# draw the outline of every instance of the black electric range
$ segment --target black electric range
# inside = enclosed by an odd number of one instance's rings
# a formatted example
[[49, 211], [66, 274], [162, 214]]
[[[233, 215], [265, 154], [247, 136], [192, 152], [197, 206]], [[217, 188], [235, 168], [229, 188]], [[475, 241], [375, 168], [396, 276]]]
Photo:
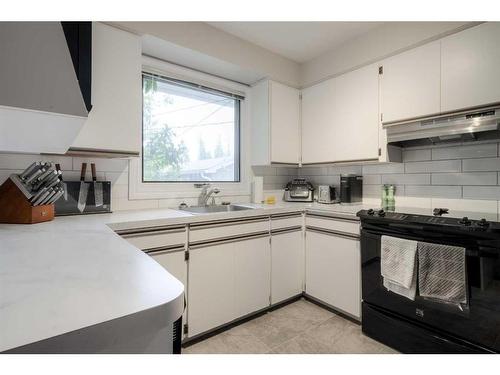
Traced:
[[[437, 209], [430, 215], [417, 214], [414, 210], [391, 212], [381, 210], [361, 210], [357, 214], [361, 221], [362, 297], [362, 329], [365, 334], [404, 353], [500, 353], [500, 223], [473, 215], [476, 219], [455, 214], [450, 217], [446, 209]], [[385, 289], [380, 271], [381, 249], [380, 242], [383, 235], [419, 241], [462, 247], [466, 249], [466, 266], [468, 299], [466, 305], [451, 305], [419, 297], [418, 293], [414, 301], [391, 292]]]

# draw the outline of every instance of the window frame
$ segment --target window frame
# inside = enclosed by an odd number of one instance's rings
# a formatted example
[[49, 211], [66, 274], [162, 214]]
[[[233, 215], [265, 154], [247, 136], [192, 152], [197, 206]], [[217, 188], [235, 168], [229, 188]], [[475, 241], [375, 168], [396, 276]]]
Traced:
[[141, 177], [142, 183], [190, 183], [194, 184], [205, 183], [241, 183], [241, 163], [240, 146], [241, 142], [240, 138], [241, 106], [241, 101], [244, 100], [244, 97], [208, 87], [191, 82], [181, 80], [163, 75], [148, 72], [143, 70], [141, 76], [142, 86], [144, 83], [144, 77], [148, 76], [162, 79], [168, 83], [188, 88], [202, 92], [208, 92], [217, 95], [230, 97], [235, 101], [234, 152], [234, 169], [235, 167], [234, 179], [230, 181], [226, 180], [214, 180], [210, 181], [202, 180], [179, 180], [157, 181], [146, 181], [144, 178], [144, 97], [144, 91], [142, 91], [141, 100], [142, 98], [142, 110], [141, 133]]
[[[141, 100], [140, 104], [142, 109], [142, 72], [145, 71], [183, 81], [190, 82], [221, 91], [241, 96], [239, 108], [239, 141], [238, 145], [239, 153], [239, 181], [207, 182], [215, 184], [221, 191], [220, 197], [228, 197], [228, 200], [248, 198], [251, 193], [250, 183], [252, 174], [250, 164], [251, 137], [250, 128], [250, 100], [251, 90], [250, 86], [184, 67], [148, 56], [142, 56], [142, 69], [138, 73], [140, 77]], [[160, 182], [142, 182], [142, 150], [140, 156], [129, 159], [128, 188], [128, 197], [129, 201], [138, 200], [160, 200], [159, 207], [170, 207], [181, 200], [189, 203], [191, 199], [199, 197], [200, 189], [194, 186], [201, 183], [192, 181]], [[142, 118], [140, 125], [140, 135], [142, 141]]]

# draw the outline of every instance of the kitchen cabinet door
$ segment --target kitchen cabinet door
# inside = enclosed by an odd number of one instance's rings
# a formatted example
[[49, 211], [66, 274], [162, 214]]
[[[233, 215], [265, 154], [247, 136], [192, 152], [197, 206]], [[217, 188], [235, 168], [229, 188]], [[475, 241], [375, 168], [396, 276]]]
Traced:
[[236, 291], [234, 282], [235, 276], [234, 260], [235, 242], [221, 243], [215, 245], [190, 249], [189, 270], [188, 301], [188, 323], [189, 327], [188, 336], [191, 337], [229, 322], [237, 318], [234, 295]]
[[[177, 250], [175, 251], [166, 252], [150, 253], [151, 257], [167, 270], [171, 274], [184, 284], [185, 298], [187, 298], [187, 263], [185, 259], [185, 254], [184, 250]], [[183, 324], [187, 323], [186, 322], [187, 314], [187, 309], [185, 309], [182, 318]], [[183, 338], [185, 333], [182, 333]]]
[[303, 234], [302, 230], [297, 230], [293, 231], [272, 234], [271, 247], [272, 258], [271, 263], [272, 272], [271, 287], [271, 303], [275, 304], [302, 293], [303, 281], [304, 260], [303, 253]]
[[269, 306], [270, 302], [271, 253], [270, 249], [269, 236], [267, 235], [250, 239], [234, 242], [234, 298], [237, 317], [241, 317], [265, 308]]
[[381, 111], [384, 123], [440, 113], [440, 42], [436, 41], [413, 49], [384, 60], [381, 64], [383, 70], [380, 87], [381, 97]]
[[87, 120], [69, 151], [83, 149], [93, 151], [119, 151], [130, 155], [138, 154], [141, 149], [142, 106], [141, 55], [141, 40], [139, 36], [101, 23], [94, 22], [92, 26], [92, 107]]
[[488, 22], [447, 37], [441, 40], [442, 55], [441, 66], [442, 83], [441, 94], [442, 108], [443, 112], [500, 102], [500, 76], [499, 72], [500, 62], [500, 22]]
[[296, 164], [300, 163], [300, 92], [296, 89], [273, 81], [265, 80], [252, 87], [252, 99], [251, 103], [252, 109], [252, 165], [268, 165], [274, 163]]
[[308, 231], [306, 233], [306, 293], [311, 296], [335, 308], [356, 318], [360, 318], [361, 297], [360, 292], [360, 245], [358, 239], [327, 233]]
[[330, 150], [331, 160], [336, 162], [378, 159], [379, 140], [379, 108], [378, 104], [379, 90], [378, 65], [371, 65], [334, 78], [335, 89], [333, 95], [331, 118], [334, 133], [327, 138], [319, 137], [324, 146]]
[[276, 82], [271, 81], [269, 89], [270, 91], [270, 110], [271, 133], [271, 163], [286, 163], [297, 164], [301, 161], [299, 160], [300, 148], [300, 103], [299, 90]]
[[336, 136], [333, 111], [334, 92], [335, 92], [334, 80], [331, 79], [302, 90], [302, 124], [301, 128], [302, 140], [302, 163], [315, 163], [330, 162], [334, 160], [332, 142]]
[[187, 290], [187, 264], [185, 259], [184, 250], [178, 250], [176, 251], [151, 253], [151, 257], [161, 265], [171, 274], [183, 283], [186, 292]]

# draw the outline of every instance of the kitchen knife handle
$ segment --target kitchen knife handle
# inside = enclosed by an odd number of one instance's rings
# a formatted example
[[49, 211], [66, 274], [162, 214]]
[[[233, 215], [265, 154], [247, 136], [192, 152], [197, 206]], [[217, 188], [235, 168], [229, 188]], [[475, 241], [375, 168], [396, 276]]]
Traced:
[[85, 181], [85, 177], [86, 173], [87, 163], [82, 163], [81, 172], [80, 181]]
[[96, 174], [96, 170], [95, 163], [91, 163], [91, 168], [92, 180], [95, 182], [97, 179]]

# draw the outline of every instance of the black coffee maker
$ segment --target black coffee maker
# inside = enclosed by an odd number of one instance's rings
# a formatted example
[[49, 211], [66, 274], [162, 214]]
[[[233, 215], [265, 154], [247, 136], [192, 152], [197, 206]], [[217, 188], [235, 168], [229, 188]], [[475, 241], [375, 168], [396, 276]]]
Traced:
[[341, 175], [340, 180], [340, 199], [341, 203], [362, 203], [362, 185], [363, 180], [362, 176], [354, 175]]

